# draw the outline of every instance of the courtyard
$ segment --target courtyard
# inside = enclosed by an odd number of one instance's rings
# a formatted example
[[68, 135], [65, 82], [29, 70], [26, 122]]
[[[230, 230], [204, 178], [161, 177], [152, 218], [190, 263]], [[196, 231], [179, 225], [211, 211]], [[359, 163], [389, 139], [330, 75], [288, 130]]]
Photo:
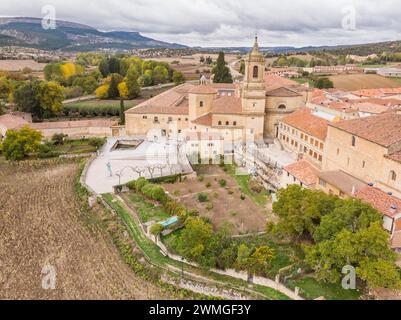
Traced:
[[[181, 154], [177, 158], [177, 145], [166, 140], [160, 139], [156, 142], [149, 141], [144, 137], [136, 138], [109, 138], [103, 148], [99, 151], [97, 156], [90, 164], [86, 173], [85, 182], [92, 190], [98, 194], [113, 192], [113, 187], [140, 178], [138, 177], [152, 178], [183, 173], [191, 173], [192, 169], [186, 156]], [[116, 149], [116, 145], [123, 146]]]

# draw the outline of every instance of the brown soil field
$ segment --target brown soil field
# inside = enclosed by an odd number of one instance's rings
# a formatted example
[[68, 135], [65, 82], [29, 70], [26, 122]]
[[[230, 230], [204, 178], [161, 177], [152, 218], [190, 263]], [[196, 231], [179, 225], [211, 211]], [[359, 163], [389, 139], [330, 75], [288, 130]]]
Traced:
[[334, 82], [334, 87], [340, 89], [352, 91], [357, 90], [363, 89], [386, 88], [390, 88], [401, 87], [401, 81], [397, 81], [396, 79], [386, 78], [378, 75], [364, 74], [352, 74], [348, 75], [337, 75], [328, 77]]
[[[174, 198], [175, 198], [187, 208], [197, 210], [201, 216], [210, 218], [215, 230], [225, 225], [229, 227], [230, 231], [234, 234], [242, 234], [265, 231], [268, 214], [267, 209], [262, 208], [255, 204], [253, 200], [248, 196], [243, 200], [239, 199], [242, 193], [239, 186], [235, 180], [221, 169], [217, 167], [212, 171], [204, 175], [204, 181], [200, 181], [196, 179], [191, 179], [175, 184], [164, 184], [163, 186], [170, 194]], [[203, 203], [199, 203], [197, 195], [201, 192], [208, 194], [209, 202]], [[221, 187], [219, 183], [221, 179], [227, 180], [227, 188]], [[213, 209], [207, 210], [207, 204], [213, 204]], [[211, 184], [210, 188], [205, 187], [207, 183]], [[229, 189], [233, 192], [231, 195]]]
[[46, 65], [45, 63], [39, 63], [33, 60], [0, 60], [0, 71], [21, 71], [25, 68], [29, 68], [33, 71], [42, 71]]
[[[79, 171], [79, 164], [75, 162], [35, 161], [11, 165], [0, 159], [0, 299], [140, 299], [161, 299], [165, 296], [161, 290], [137, 277], [122, 259], [102, 223], [104, 210], [97, 205], [90, 211], [83, 209], [81, 203], [74, 190], [74, 184]], [[43, 268], [48, 265], [54, 267], [56, 272], [56, 285], [54, 290], [46, 290], [42, 288]]]

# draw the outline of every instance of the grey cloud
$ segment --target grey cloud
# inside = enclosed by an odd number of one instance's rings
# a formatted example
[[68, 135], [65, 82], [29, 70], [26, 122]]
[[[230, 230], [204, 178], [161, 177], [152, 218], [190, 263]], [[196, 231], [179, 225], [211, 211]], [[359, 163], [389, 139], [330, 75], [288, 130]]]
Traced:
[[[401, 0], [301, 0], [193, 0], [91, 0], [87, 1], [77, 0], [14, 0], [0, 2], [0, 11], [3, 15], [22, 16], [40, 16], [42, 5], [52, 4], [56, 7], [58, 18], [87, 24], [103, 30], [116, 30], [137, 31], [161, 40], [178, 42], [190, 45], [214, 46], [223, 45], [228, 46], [249, 45], [250, 39], [256, 31], [260, 34], [262, 45], [293, 45], [298, 46], [313, 45], [344, 44], [380, 41], [400, 38], [401, 24]], [[342, 10], [352, 4], [356, 12], [356, 31], [343, 30], [341, 24], [344, 14]]]

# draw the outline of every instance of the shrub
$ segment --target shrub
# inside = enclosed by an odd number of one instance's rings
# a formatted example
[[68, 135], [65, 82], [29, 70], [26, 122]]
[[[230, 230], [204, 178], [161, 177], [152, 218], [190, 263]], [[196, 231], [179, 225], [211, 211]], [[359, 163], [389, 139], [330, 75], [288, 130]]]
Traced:
[[199, 193], [197, 197], [198, 197], [198, 201], [202, 203], [208, 202], [209, 200], [208, 195], [205, 193]]
[[206, 184], [206, 188], [209, 188], [213, 185], [209, 182], [207, 183]]
[[195, 209], [192, 209], [188, 211], [188, 216], [192, 217], [196, 217], [199, 216], [199, 211]]
[[232, 189], [228, 189], [228, 194], [230, 195], [234, 194], [234, 191]]
[[139, 179], [135, 181], [135, 190], [140, 191], [138, 192], [142, 192], [142, 188], [149, 183], [145, 178], [142, 177], [140, 178]]
[[89, 145], [97, 148], [97, 149], [101, 147], [105, 142], [105, 140], [101, 138], [91, 138], [88, 143]]
[[246, 198], [244, 194], [241, 194], [240, 198], [241, 200], [245, 200]]
[[256, 181], [255, 180], [251, 180], [249, 184], [251, 190], [256, 193], [261, 193], [263, 191], [263, 187]]
[[57, 133], [53, 135], [51, 139], [52, 143], [57, 146], [58, 145], [63, 145], [66, 137], [68, 136], [66, 135], [61, 133], [57, 134]]
[[213, 203], [209, 203], [206, 205], [206, 209], [209, 211], [213, 210], [214, 206]]
[[155, 237], [156, 236], [163, 232], [164, 231], [164, 227], [159, 223], [152, 225], [152, 227], [150, 229], [151, 235], [152, 233]]
[[197, 178], [197, 179], [199, 182], [203, 182], [204, 180], [204, 176], [203, 175], [199, 175]]
[[227, 186], [227, 181], [224, 179], [223, 179], [219, 180], [219, 182], [220, 186], [224, 188], [225, 187]]

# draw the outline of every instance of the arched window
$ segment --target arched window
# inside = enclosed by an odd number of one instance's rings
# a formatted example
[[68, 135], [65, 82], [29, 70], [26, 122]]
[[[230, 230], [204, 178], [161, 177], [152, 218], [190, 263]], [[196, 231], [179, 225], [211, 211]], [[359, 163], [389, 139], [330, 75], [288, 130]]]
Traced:
[[219, 121], [218, 124], [220, 127], [222, 125], [222, 121]]
[[204, 106], [204, 102], [202, 101], [200, 101], [200, 107], [203, 107]]
[[258, 78], [259, 75], [258, 66], [254, 66], [253, 71], [253, 78]]
[[237, 124], [237, 122], [235, 120], [233, 123], [233, 126], [236, 126]]
[[391, 181], [396, 181], [397, 179], [397, 175], [395, 171], [391, 171], [390, 173], [390, 177]]
[[229, 121], [226, 121], [226, 126], [229, 126]]
[[282, 104], [278, 106], [278, 109], [286, 109], [286, 105]]

